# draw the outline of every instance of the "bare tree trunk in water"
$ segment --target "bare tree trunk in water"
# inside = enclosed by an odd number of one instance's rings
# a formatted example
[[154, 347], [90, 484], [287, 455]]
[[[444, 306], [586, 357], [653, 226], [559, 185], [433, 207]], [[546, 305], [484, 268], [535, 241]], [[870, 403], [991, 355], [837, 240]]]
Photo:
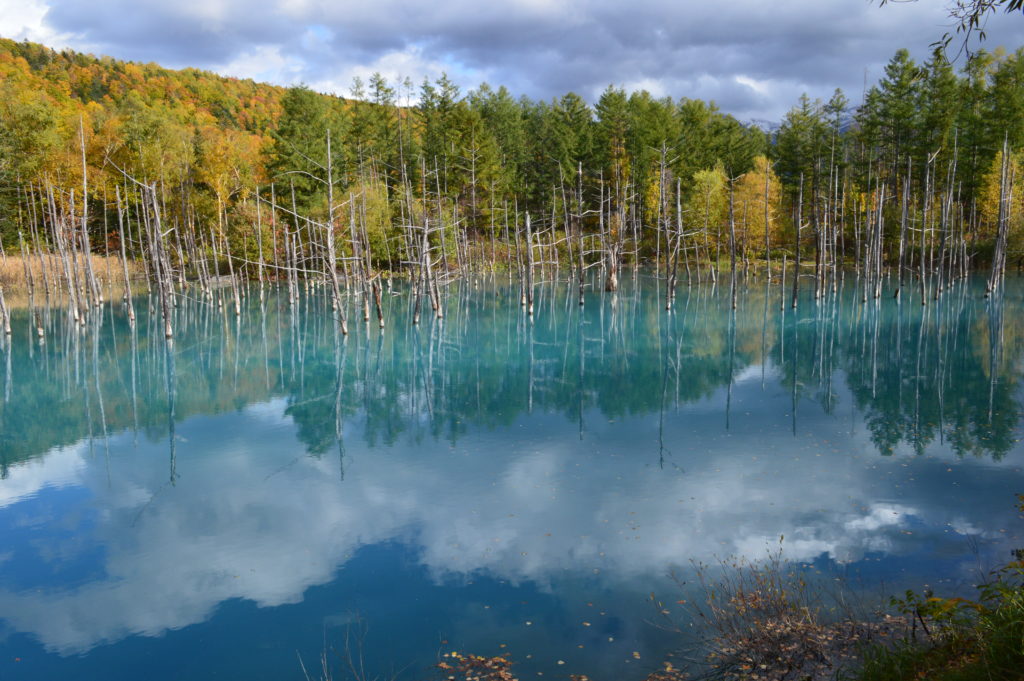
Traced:
[[125, 233], [123, 221], [123, 209], [120, 195], [119, 186], [115, 185], [115, 193], [117, 205], [118, 215], [119, 238], [125, 290], [123, 299], [127, 307], [128, 320], [132, 326], [135, 322], [135, 314], [132, 297], [130, 279], [126, 254]]
[[737, 293], [736, 268], [737, 270], [736, 255], [735, 221], [734, 210], [734, 189], [733, 182], [730, 178], [729, 183], [729, 223], [731, 278], [731, 306], [734, 311], [736, 308]]
[[607, 265], [607, 272], [605, 284], [605, 290], [609, 292], [613, 292], [618, 290], [618, 248], [617, 244], [611, 244], [606, 251]]
[[800, 268], [800, 236], [802, 216], [803, 176], [801, 173], [799, 185], [798, 201], [796, 209], [795, 239], [794, 246], [794, 275], [792, 291], [792, 308], [796, 309], [798, 301]]
[[0, 287], [0, 318], [2, 318], [3, 331], [6, 336], [11, 336], [12, 334], [10, 319], [10, 313], [5, 301], [2, 284]]

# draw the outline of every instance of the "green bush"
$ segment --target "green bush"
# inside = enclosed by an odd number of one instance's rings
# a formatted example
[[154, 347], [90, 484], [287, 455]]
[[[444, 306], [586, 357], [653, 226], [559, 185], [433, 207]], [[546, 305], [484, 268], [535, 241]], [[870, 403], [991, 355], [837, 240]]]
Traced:
[[[863, 667], [855, 678], [859, 681], [891, 681], [911, 679], [926, 679], [940, 681], [1012, 681], [1024, 679], [1024, 551], [1016, 550], [1015, 560], [992, 572], [989, 580], [979, 586], [977, 600], [961, 598], [942, 598], [927, 594], [921, 595], [908, 591], [903, 598], [893, 600], [894, 605], [921, 626], [922, 637], [912, 635], [894, 646], [869, 648], [865, 653]], [[1024, 512], [1024, 495], [1018, 495], [1019, 509]]]

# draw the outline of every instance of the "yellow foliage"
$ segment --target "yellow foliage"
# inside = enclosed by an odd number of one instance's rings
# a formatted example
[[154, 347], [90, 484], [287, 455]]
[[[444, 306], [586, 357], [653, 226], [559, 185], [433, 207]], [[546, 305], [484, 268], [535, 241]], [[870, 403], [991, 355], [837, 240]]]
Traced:
[[229, 129], [225, 130], [208, 125], [199, 131], [199, 145], [201, 161], [197, 169], [197, 174], [201, 182], [209, 186], [219, 200], [224, 203], [257, 184], [262, 179], [255, 176], [256, 170], [260, 166], [259, 157], [262, 150], [262, 141], [260, 137], [243, 131]]
[[766, 157], [760, 156], [755, 159], [753, 169], [739, 178], [734, 187], [734, 209], [738, 242], [742, 248], [748, 248], [756, 252], [762, 252], [765, 243], [766, 207], [766, 188], [767, 190], [767, 209], [768, 235], [770, 245], [777, 245], [781, 238], [781, 222], [778, 218], [782, 194], [781, 183], [772, 169], [771, 164]]
[[727, 240], [727, 229], [723, 229], [728, 216], [728, 198], [727, 187], [728, 179], [722, 167], [719, 165], [714, 168], [694, 173], [691, 194], [686, 204], [684, 220], [688, 230], [705, 230], [710, 241], [715, 242], [716, 238], [724, 236]]
[[[393, 260], [399, 259], [402, 244], [398, 234], [393, 226], [392, 213], [387, 186], [378, 176], [360, 178], [351, 188], [349, 199], [352, 203], [348, 215], [352, 215], [352, 207], [359, 226], [364, 223], [372, 260], [376, 262], [387, 262], [389, 257]], [[340, 223], [347, 226], [350, 220], [345, 215], [338, 215]], [[347, 235], [341, 239], [346, 240], [351, 235]]]
[[[978, 238], [982, 240], [994, 240], [997, 234], [999, 210], [1001, 171], [1003, 160], [1003, 153], [999, 150], [983, 179], [979, 193], [979, 229]], [[1009, 210], [1010, 238], [1011, 243], [1017, 242], [1021, 238], [1024, 225], [1024, 164], [1021, 153], [1011, 154], [1009, 165], [1009, 177], [1012, 181], [1011, 201], [1008, 206]]]

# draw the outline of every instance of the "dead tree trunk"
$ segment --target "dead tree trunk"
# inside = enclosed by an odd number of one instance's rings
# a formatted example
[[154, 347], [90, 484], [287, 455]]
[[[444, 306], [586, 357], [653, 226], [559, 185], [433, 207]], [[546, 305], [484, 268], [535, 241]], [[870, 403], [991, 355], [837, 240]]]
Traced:
[[127, 307], [128, 320], [132, 326], [135, 322], [135, 314], [131, 291], [131, 286], [126, 253], [125, 234], [123, 218], [123, 210], [119, 188], [119, 186], [115, 185], [115, 194], [116, 198], [118, 215], [119, 238], [125, 290], [123, 300]]

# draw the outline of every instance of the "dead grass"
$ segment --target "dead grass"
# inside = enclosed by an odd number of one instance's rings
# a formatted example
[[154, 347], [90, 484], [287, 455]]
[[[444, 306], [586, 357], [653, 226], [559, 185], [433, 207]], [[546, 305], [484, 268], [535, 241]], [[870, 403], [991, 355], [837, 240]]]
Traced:
[[[443, 659], [436, 665], [440, 673], [439, 678], [445, 681], [520, 681], [513, 669], [513, 662], [506, 656], [489, 657], [453, 652], [442, 655]], [[643, 681], [687, 681], [688, 677], [685, 673], [672, 669], [670, 664], [667, 670], [650, 673]], [[568, 674], [569, 681], [592, 681], [587, 675]]]
[[[29, 289], [26, 273], [26, 262], [23, 256], [9, 254], [0, 258], [0, 284], [3, 288], [8, 305], [12, 308], [28, 307], [29, 302]], [[65, 275], [58, 257], [43, 253], [43, 263], [36, 255], [28, 258], [28, 268], [34, 284], [34, 304], [39, 305], [44, 302], [43, 276], [44, 270], [50, 286], [51, 299], [62, 300], [64, 293], [57, 293], [57, 288], [65, 289]], [[113, 256], [91, 255], [91, 266], [106, 299], [120, 299], [124, 293], [122, 264], [119, 257]], [[141, 263], [129, 260], [128, 267], [134, 294], [146, 289], [144, 271]], [[84, 263], [79, 260], [79, 281], [84, 282]]]
[[[691, 660], [696, 662], [695, 677], [725, 681], [826, 681], [847, 670], [857, 668], [867, 644], [889, 645], [909, 629], [905, 618], [893, 618], [865, 603], [842, 583], [829, 579], [814, 579], [812, 574], [784, 561], [781, 546], [761, 561], [738, 559], [722, 561], [718, 566], [697, 565], [697, 582], [702, 602], [678, 601], [688, 621], [698, 623], [699, 638]], [[656, 603], [668, 629], [684, 632], [684, 624], [670, 618], [664, 604]]]

